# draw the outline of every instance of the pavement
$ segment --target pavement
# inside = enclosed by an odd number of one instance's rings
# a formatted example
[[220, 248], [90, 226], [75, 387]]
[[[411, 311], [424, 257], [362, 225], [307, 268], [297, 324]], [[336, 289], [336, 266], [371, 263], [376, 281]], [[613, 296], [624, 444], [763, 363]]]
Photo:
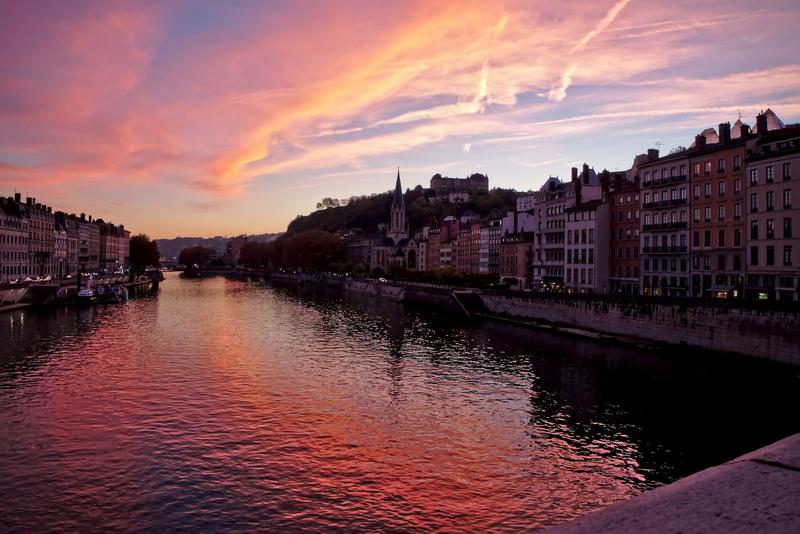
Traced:
[[632, 499], [562, 524], [544, 530], [544, 534], [634, 533], [800, 533], [800, 433], [718, 466], [712, 467], [670, 484], [644, 493]]

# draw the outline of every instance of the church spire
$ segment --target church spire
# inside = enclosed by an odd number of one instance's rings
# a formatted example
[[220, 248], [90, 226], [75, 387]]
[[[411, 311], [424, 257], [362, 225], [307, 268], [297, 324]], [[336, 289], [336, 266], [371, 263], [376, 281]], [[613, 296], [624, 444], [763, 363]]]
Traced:
[[401, 184], [400, 177], [399, 168], [398, 166], [396, 184], [393, 197], [392, 208], [393, 209], [404, 207], [404, 202]]

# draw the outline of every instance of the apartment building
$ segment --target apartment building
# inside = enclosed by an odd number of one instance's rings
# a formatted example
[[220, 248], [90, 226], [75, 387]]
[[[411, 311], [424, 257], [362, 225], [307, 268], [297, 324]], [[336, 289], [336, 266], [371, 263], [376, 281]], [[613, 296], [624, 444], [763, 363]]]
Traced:
[[763, 113], [757, 119], [759, 135], [750, 154], [746, 159], [747, 191], [746, 236], [746, 291], [749, 298], [788, 300], [798, 300], [800, 287], [800, 129], [798, 125], [772, 131], [768, 131]]

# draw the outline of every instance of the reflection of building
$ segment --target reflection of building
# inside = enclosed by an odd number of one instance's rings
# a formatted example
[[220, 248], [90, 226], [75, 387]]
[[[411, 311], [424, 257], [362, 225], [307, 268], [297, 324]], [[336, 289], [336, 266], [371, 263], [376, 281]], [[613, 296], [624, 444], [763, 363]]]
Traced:
[[753, 298], [775, 298], [781, 300], [798, 300], [800, 285], [800, 124], [762, 134], [768, 128], [764, 127], [766, 113], [757, 118], [759, 135], [752, 153], [747, 159], [747, 216], [746, 235], [748, 239], [747, 264], [747, 294]]

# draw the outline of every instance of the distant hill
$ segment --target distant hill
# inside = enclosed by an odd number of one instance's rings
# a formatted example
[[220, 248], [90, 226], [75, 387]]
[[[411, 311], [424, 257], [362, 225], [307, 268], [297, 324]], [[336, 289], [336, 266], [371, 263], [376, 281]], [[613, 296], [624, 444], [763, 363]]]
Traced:
[[[161, 257], [176, 260], [183, 249], [195, 246], [202, 246], [216, 250], [219, 255], [225, 254], [227, 243], [231, 238], [230, 237], [216, 236], [211, 238], [195, 237], [178, 237], [171, 239], [158, 239], [157, 243]], [[248, 241], [267, 242], [277, 239], [282, 233], [266, 234], [247, 235]]]
[[[416, 231], [426, 224], [431, 224], [441, 220], [450, 215], [459, 216], [469, 210], [484, 218], [501, 218], [509, 211], [515, 209], [516, 191], [512, 189], [494, 189], [486, 193], [472, 194], [469, 201], [459, 204], [452, 204], [432, 200], [430, 191], [418, 186], [414, 189], [405, 191], [404, 198], [410, 229]], [[289, 225], [287, 230], [288, 234], [314, 229], [332, 232], [350, 229], [358, 229], [366, 233], [376, 232], [379, 223], [387, 223], [392, 199], [391, 191], [367, 196], [350, 198], [344, 206], [323, 208], [304, 216], [298, 215]]]

